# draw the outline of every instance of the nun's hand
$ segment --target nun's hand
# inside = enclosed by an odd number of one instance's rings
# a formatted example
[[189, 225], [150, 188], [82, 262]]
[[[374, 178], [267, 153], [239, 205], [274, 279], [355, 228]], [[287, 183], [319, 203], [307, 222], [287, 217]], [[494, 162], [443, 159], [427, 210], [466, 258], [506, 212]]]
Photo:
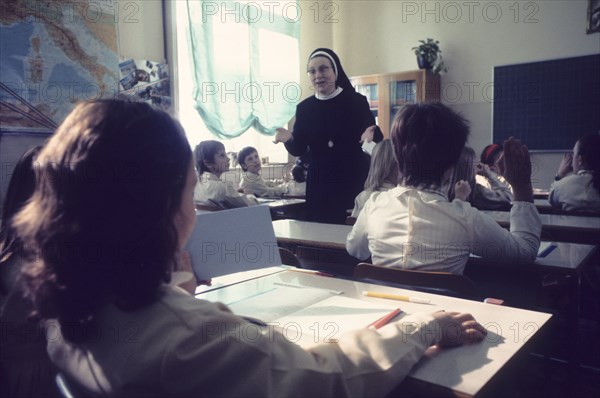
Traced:
[[374, 133], [377, 126], [376, 125], [372, 125], [365, 130], [361, 136], [360, 143], [366, 142], [367, 143], [372, 142], [374, 138]]
[[273, 142], [276, 144], [280, 142], [286, 143], [287, 142], [292, 139], [292, 133], [290, 133], [287, 129], [283, 128], [278, 128], [275, 136], [275, 140]]

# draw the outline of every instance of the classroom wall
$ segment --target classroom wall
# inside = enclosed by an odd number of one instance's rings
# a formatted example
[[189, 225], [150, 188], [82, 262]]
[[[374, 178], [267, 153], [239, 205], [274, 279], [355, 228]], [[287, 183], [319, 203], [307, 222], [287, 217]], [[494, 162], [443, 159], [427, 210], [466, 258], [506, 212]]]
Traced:
[[[300, 5], [302, 12], [300, 46], [301, 59], [305, 59], [315, 47], [329, 47], [338, 52], [348, 75], [383, 73], [417, 69], [415, 58], [410, 48], [420, 39], [431, 37], [439, 40], [449, 72], [442, 76], [442, 101], [462, 112], [472, 123], [472, 133], [469, 143], [478, 152], [491, 141], [492, 103], [488, 100], [491, 94], [484, 90], [492, 81], [493, 66], [599, 53], [600, 34], [585, 35], [587, 0], [519, 1], [376, 1], [301, 1]], [[165, 58], [163, 42], [162, 0], [137, 0], [124, 3], [118, 26], [119, 54], [125, 58], [161, 60]], [[0, 141], [0, 153], [4, 167], [0, 179], [0, 208], [10, 173], [6, 172], [26, 148], [42, 141], [40, 137], [3, 137]], [[561, 154], [537, 153], [533, 155], [534, 181], [535, 187], [547, 187], [552, 180], [561, 158]], [[305, 71], [306, 63], [300, 62], [301, 84], [304, 97], [312, 94]]]
[[[471, 123], [472, 131], [469, 144], [478, 152], [492, 140], [492, 93], [490, 89], [493, 79], [493, 66], [530, 62], [594, 54], [600, 51], [600, 33], [586, 35], [587, 0], [555, 0], [547, 1], [339, 1], [338, 22], [333, 24], [333, 44], [349, 75], [384, 73], [417, 69], [416, 59], [411, 49], [419, 40], [429, 37], [439, 40], [449, 72], [442, 76], [442, 101], [464, 114]], [[534, 186], [548, 188], [555, 174], [563, 154], [536, 153], [532, 155]]]

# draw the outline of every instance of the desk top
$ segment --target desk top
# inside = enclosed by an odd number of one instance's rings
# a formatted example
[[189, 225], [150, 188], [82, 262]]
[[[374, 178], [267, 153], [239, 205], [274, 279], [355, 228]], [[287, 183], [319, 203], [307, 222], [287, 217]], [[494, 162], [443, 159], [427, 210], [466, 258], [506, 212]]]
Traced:
[[[273, 222], [276, 239], [281, 242], [318, 248], [324, 248], [345, 251], [346, 237], [353, 227], [347, 225], [325, 224], [293, 220], [278, 220]], [[544, 269], [552, 269], [564, 271], [576, 271], [585, 263], [596, 247], [596, 245], [561, 242], [553, 242], [552, 245], [556, 247], [543, 257], [538, 257], [531, 266], [538, 266]], [[485, 262], [472, 255], [470, 261], [481, 263]], [[501, 214], [509, 214], [504, 212], [494, 212]], [[575, 217], [579, 220], [583, 217]]]
[[282, 242], [319, 248], [336, 249], [345, 251], [345, 244], [347, 236], [351, 230], [353, 226], [345, 225], [319, 223], [286, 219], [282, 220], [273, 221], [274, 232], [277, 239]]
[[[285, 283], [297, 286], [313, 287], [344, 292], [343, 296], [380, 303], [382, 300], [391, 305], [398, 305], [398, 301], [366, 297], [361, 294], [365, 290], [417, 296], [431, 300], [431, 305], [401, 302], [401, 309], [408, 314], [421, 311], [432, 312], [441, 310], [469, 312], [483, 325], [488, 329], [488, 334], [482, 343], [443, 350], [431, 349], [428, 353], [412, 370], [410, 377], [465, 394], [474, 395], [484, 387], [550, 318], [549, 314], [425, 293], [407, 290], [297, 272], [286, 271], [268, 275], [201, 294], [195, 297], [213, 301], [219, 301], [227, 304], [242, 300], [261, 292], [272, 289], [274, 283]], [[282, 305], [274, 301], [273, 306]]]
[[[550, 214], [540, 214], [540, 217], [543, 227], [565, 227], [579, 229], [600, 230], [600, 217], [596, 217], [592, 216], [588, 217], [584, 216]], [[510, 223], [510, 212], [500, 211], [487, 211], [481, 211], [490, 216], [499, 223]]]

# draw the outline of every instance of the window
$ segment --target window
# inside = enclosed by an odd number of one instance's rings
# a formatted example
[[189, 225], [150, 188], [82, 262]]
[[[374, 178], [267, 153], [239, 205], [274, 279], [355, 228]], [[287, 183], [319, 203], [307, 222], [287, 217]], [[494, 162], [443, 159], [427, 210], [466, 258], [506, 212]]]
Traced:
[[246, 146], [254, 146], [263, 158], [267, 157], [270, 163], [287, 163], [289, 155], [282, 144], [273, 144], [274, 128], [284, 127], [294, 114], [296, 104], [300, 100], [298, 44], [300, 18], [293, 18], [293, 7], [298, 2], [267, 2], [175, 1], [175, 24], [178, 52], [174, 55], [178, 77], [177, 84], [179, 118], [185, 129], [192, 147], [202, 140], [213, 139], [222, 140], [228, 152], [236, 152]]

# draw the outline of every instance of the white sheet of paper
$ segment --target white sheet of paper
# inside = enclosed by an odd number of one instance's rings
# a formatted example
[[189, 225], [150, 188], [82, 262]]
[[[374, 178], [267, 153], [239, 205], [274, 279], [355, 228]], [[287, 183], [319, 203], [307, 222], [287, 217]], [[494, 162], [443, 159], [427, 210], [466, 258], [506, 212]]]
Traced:
[[197, 214], [196, 224], [191, 236], [184, 250], [190, 252], [194, 272], [198, 280], [204, 280], [238, 272], [281, 265], [281, 261], [274, 232], [269, 208], [265, 206], [252, 206], [241, 208]]
[[370, 155], [372, 155], [373, 150], [376, 145], [376, 142], [373, 141], [369, 142], [364, 141], [362, 145], [362, 150]]
[[232, 301], [226, 303], [236, 314], [256, 318], [268, 323], [273, 327], [280, 329], [288, 340], [306, 347], [319, 343], [334, 342], [342, 335], [350, 331], [363, 328], [397, 308], [386, 303], [377, 303], [359, 300], [338, 295], [327, 289], [305, 287], [299, 288], [277, 285], [272, 285], [257, 293], [242, 297], [232, 297]]

